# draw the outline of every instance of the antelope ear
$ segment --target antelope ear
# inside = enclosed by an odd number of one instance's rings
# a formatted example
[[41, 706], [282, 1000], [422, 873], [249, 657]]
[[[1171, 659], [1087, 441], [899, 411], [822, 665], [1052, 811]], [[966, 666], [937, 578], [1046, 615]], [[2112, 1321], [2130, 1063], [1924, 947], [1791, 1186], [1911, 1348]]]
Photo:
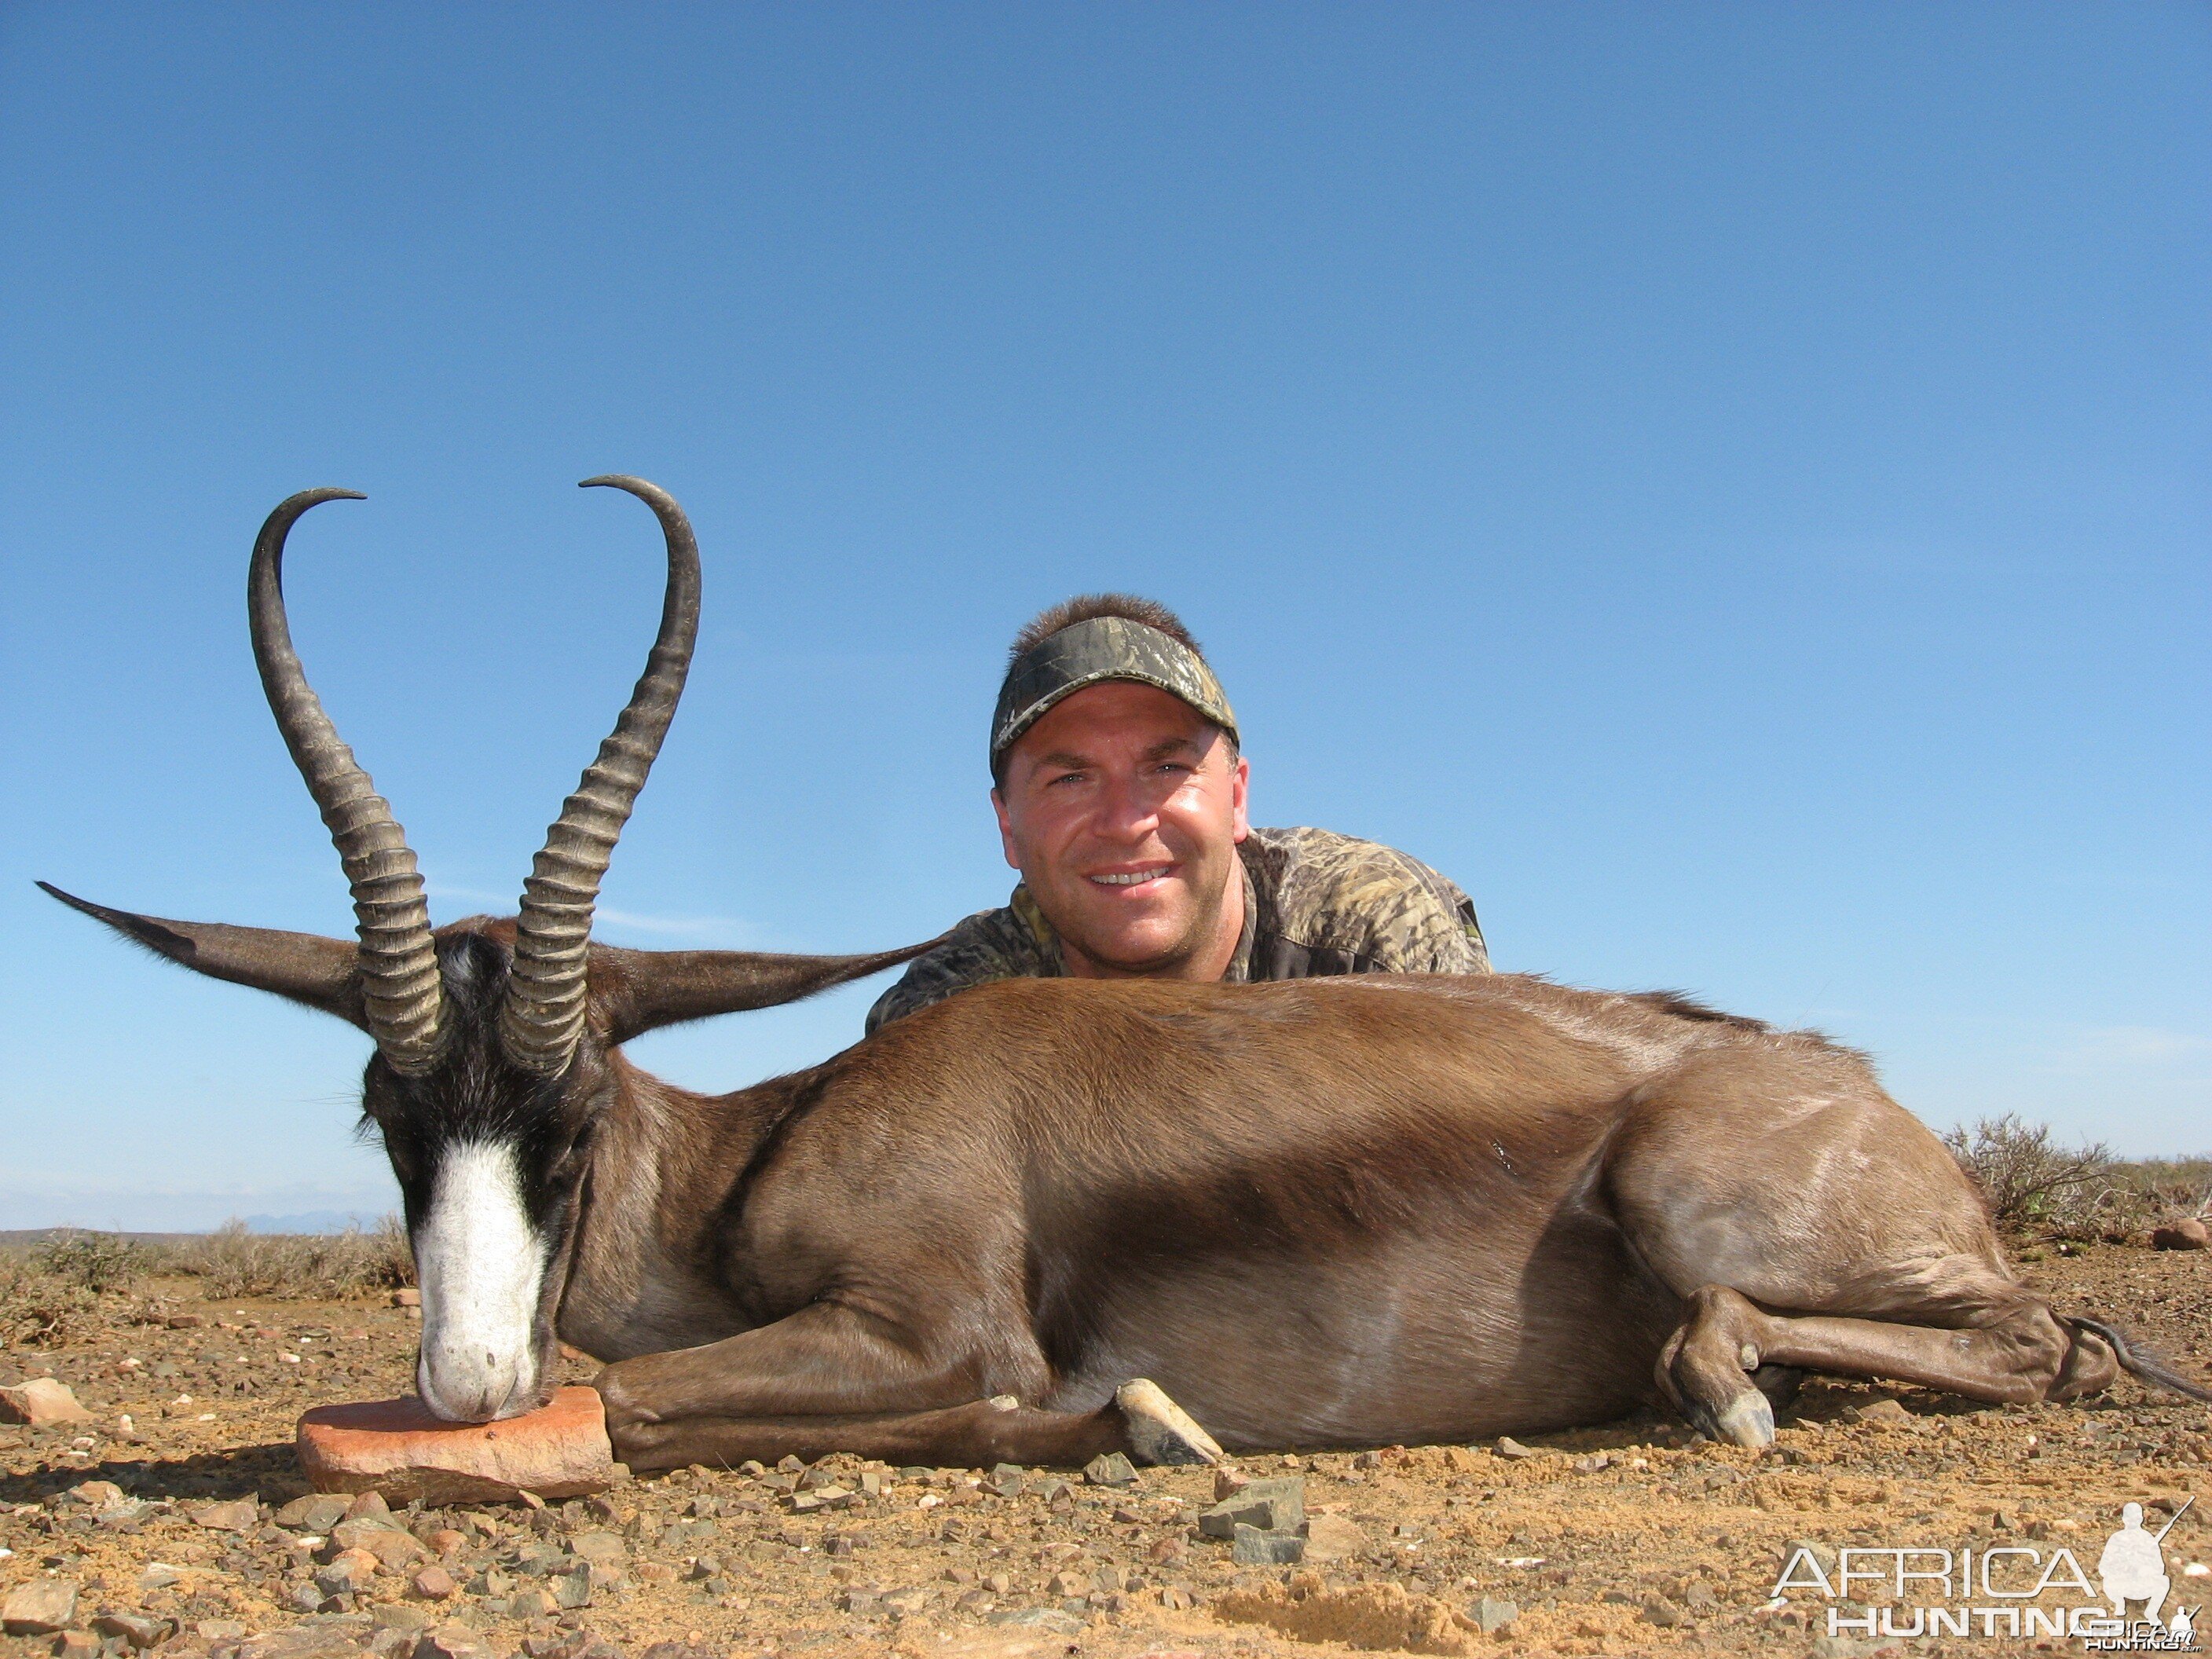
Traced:
[[658, 1028], [726, 1013], [790, 1003], [907, 961], [935, 945], [935, 939], [880, 953], [848, 956], [820, 956], [720, 951], [647, 951], [592, 945], [589, 961], [592, 1000], [611, 1044], [619, 1044]]
[[86, 901], [40, 880], [36, 884], [53, 898], [103, 923], [153, 952], [198, 973], [266, 991], [334, 1015], [363, 1030], [368, 1030], [358, 980], [356, 947], [353, 942], [284, 931], [166, 920], [116, 910]]

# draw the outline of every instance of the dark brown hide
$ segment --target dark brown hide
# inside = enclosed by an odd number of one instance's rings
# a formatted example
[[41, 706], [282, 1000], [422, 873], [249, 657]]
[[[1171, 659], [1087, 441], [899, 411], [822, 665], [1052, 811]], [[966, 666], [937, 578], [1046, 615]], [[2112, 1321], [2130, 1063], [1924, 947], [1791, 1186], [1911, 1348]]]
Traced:
[[890, 1026], [816, 1070], [712, 1100], [631, 1078], [641, 1115], [665, 1127], [615, 1132], [619, 1185], [594, 1184], [561, 1319], [564, 1335], [616, 1363], [603, 1376], [620, 1444], [653, 1464], [763, 1444], [767, 1420], [934, 1412], [1001, 1393], [1057, 1413], [1097, 1414], [1127, 1377], [1153, 1377], [1227, 1447], [1422, 1443], [1603, 1420], [1665, 1390], [1696, 1419], [1743, 1403], [1753, 1364], [1683, 1391], [1653, 1369], [1702, 1286], [1737, 1282], [1766, 1306], [1955, 1328], [2050, 1316], [2009, 1278], [1977, 1194], [1928, 1130], [1884, 1095], [1861, 1060], [1818, 1038], [1517, 977], [1320, 980], [1237, 988], [1151, 981], [1009, 981], [977, 988]]

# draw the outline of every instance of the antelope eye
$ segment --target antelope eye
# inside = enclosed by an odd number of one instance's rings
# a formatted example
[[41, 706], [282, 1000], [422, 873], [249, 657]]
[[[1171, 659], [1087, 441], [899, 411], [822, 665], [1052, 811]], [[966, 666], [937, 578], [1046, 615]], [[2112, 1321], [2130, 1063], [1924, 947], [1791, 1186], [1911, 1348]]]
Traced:
[[550, 1166], [550, 1173], [554, 1178], [564, 1180], [573, 1177], [579, 1172], [590, 1140], [590, 1132], [588, 1128], [578, 1134], [556, 1152]]

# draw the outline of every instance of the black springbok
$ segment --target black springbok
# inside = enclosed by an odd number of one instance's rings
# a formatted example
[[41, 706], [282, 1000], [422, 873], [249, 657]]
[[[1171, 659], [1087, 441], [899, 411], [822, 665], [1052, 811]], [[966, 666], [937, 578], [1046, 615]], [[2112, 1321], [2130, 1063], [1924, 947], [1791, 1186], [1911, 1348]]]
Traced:
[[905, 1462], [1072, 1462], [1116, 1448], [1152, 1462], [1208, 1458], [1230, 1447], [1433, 1442], [1603, 1420], [1661, 1394], [1707, 1433], [1756, 1447], [1773, 1435], [1768, 1392], [1800, 1367], [1911, 1381], [1988, 1401], [2060, 1400], [2106, 1386], [2122, 1368], [2200, 1400], [2212, 1398], [2105, 1324], [2058, 1315], [2011, 1276], [1979, 1199], [1936, 1139], [1884, 1094], [1861, 1059], [1824, 1041], [1674, 1000], [1571, 990], [1521, 976], [1334, 979], [1253, 986], [1041, 980], [981, 986], [890, 1025], [816, 1068], [717, 1097], [690, 1093], [631, 1067], [620, 1045], [657, 1026], [787, 1001], [901, 962], [926, 946], [854, 957], [616, 950], [589, 941], [597, 887], [676, 708], [696, 634], [699, 560], [682, 510], [649, 483], [605, 477], [653, 508], [665, 533], [669, 575], [659, 635], [629, 707], [549, 833], [514, 919], [432, 926], [403, 831], [328, 721], [291, 648], [279, 584], [286, 533], [330, 489], [293, 496], [263, 526], [248, 577], [252, 641], [271, 708], [345, 863], [358, 917], [357, 941], [132, 915], [46, 890], [173, 962], [336, 1013], [374, 1037], [362, 1095], [399, 1180], [424, 1291], [419, 1388], [439, 1414], [479, 1421], [522, 1412], [544, 1399], [555, 1334], [611, 1362], [599, 1379], [618, 1452], [639, 1468], [848, 1451]]

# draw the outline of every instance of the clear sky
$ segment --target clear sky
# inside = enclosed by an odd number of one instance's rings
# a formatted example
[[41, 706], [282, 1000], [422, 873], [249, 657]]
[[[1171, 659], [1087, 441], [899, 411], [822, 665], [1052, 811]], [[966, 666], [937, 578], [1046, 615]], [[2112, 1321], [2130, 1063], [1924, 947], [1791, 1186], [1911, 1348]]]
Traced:
[[[241, 605], [252, 533], [277, 499], [310, 484], [363, 489], [295, 534], [287, 587], [309, 672], [422, 856], [439, 918], [511, 907], [531, 854], [641, 666], [659, 599], [659, 543], [641, 507], [575, 479], [635, 471], [677, 492], [701, 532], [708, 616], [688, 698], [606, 886], [603, 936], [622, 944], [860, 950], [926, 936], [1008, 890], [986, 803], [985, 726], [1006, 639], [1031, 611], [1075, 590], [1128, 586], [1174, 605], [1210, 648], [1246, 726], [1257, 819], [1379, 836], [1443, 867], [1474, 896], [1499, 966], [1622, 989], [1668, 986], [1867, 1048], [1900, 1099], [1936, 1125], [2009, 1109], [2138, 1153], [2212, 1146], [2212, 11], [2201, 5], [59, 5], [0, 9], [0, 520], [8, 756], [0, 816], [0, 1224], [173, 1225], [392, 1201], [380, 1155], [350, 1139], [363, 1037], [329, 1020], [147, 960], [34, 892], [33, 877], [150, 913], [349, 933], [343, 880], [258, 692]], [[732, 1087], [850, 1042], [878, 984], [645, 1042], [639, 1058], [690, 1085]]]

